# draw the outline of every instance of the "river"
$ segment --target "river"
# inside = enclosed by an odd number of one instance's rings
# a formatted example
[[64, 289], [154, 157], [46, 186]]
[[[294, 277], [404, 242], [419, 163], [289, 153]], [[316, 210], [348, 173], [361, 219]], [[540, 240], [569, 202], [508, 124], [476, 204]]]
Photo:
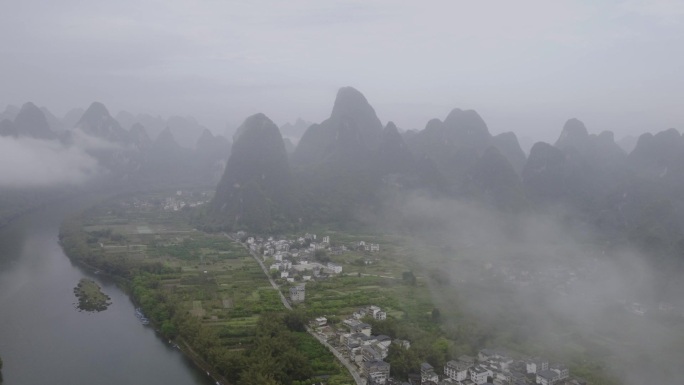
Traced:
[[[58, 242], [59, 226], [63, 219], [84, 205], [84, 201], [73, 199], [26, 215], [0, 229], [0, 355], [4, 363], [4, 385], [86, 384], [90, 385], [155, 384], [214, 384], [206, 374], [197, 368], [180, 352], [158, 337], [151, 327], [142, 325], [135, 316], [133, 303], [112, 281], [73, 265], [63, 252]], [[89, 277], [97, 281], [105, 293], [111, 297], [112, 305], [105, 311], [98, 313], [79, 312], [74, 305], [76, 301], [73, 289], [82, 277]]]

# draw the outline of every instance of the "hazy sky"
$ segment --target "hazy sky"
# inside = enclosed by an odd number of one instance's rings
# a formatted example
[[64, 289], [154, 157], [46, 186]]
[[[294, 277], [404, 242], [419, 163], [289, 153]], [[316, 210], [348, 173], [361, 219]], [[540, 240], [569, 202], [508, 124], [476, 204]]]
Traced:
[[584, 121], [591, 133], [611, 128], [619, 135], [672, 128], [684, 129], [684, 0], [571, 1], [527, 0], [506, 1], [406, 1], [388, 0], [338, 1], [191, 1], [173, 0], [143, 1], [3, 0], [0, 5], [0, 108], [30, 100], [62, 116], [71, 107], [86, 107], [93, 99], [105, 103], [113, 114], [122, 109], [164, 115], [192, 115], [217, 132], [237, 125], [248, 115], [262, 111], [279, 124], [301, 117], [318, 122], [329, 116], [336, 89], [350, 84], [365, 94], [383, 122], [394, 120], [402, 129], [422, 128], [431, 117], [444, 118], [453, 107], [477, 109], [494, 133], [511, 130], [545, 140], [555, 140], [565, 120], [574, 116]]

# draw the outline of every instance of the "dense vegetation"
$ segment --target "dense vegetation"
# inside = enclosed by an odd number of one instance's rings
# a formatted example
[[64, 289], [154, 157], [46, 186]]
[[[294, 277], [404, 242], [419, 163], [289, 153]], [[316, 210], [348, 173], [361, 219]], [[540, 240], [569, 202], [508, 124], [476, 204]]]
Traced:
[[[188, 230], [181, 216], [166, 216], [156, 210], [144, 212], [110, 202], [63, 223], [59, 236], [66, 252], [72, 259], [117, 277], [162, 336], [173, 340], [196, 362], [217, 377], [233, 384], [314, 384], [316, 376], [327, 376], [329, 384], [349, 383], [349, 375], [335, 361], [334, 357], [311, 336], [305, 332], [301, 315], [286, 312], [258, 265], [242, 247], [219, 235], [206, 235]], [[162, 223], [168, 232], [141, 235], [136, 229], [143, 224], [151, 226]]]
[[103, 293], [97, 283], [91, 280], [85, 278], [80, 280], [76, 287], [74, 289], [74, 294], [78, 299], [78, 303], [77, 307], [79, 310], [95, 312], [104, 311], [111, 304], [110, 297]]

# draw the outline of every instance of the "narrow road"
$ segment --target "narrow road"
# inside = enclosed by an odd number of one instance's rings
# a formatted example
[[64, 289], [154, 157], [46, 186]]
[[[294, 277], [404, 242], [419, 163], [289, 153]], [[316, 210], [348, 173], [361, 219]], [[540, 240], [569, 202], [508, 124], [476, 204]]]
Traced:
[[258, 254], [250, 250], [250, 248], [245, 244], [233, 238], [229, 235], [225, 233], [222, 233], [227, 237], [233, 241], [239, 244], [246, 249], [249, 253], [257, 262], [268, 279], [272, 287], [277, 291], [284, 306], [286, 308], [289, 310], [293, 310], [290, 304], [286, 298], [280, 290], [279, 286], [276, 283], [272, 278], [269, 273]]
[[366, 385], [366, 380], [362, 378], [356, 369], [354, 365], [349, 362], [341, 353], [327, 342], [323, 337], [316, 333], [307, 326], [307, 331], [313, 336], [331, 352], [347, 369], [350, 373], [354, 379], [357, 385]]
[[277, 284], [272, 278], [269, 273], [259, 256], [244, 245], [242, 247], [246, 247], [249, 252], [254, 258], [261, 267], [265, 275], [266, 275], [272, 286], [279, 294], [280, 297], [283, 304], [288, 310], [293, 310], [289, 302], [283, 294]]
[[[354, 366], [338, 351], [332, 346], [321, 336], [307, 326], [306, 328], [307, 332], [315, 338], [329, 350], [338, 360], [341, 364], [345, 366], [354, 379], [355, 383], [358, 385], [366, 385], [366, 380], [361, 377], [361, 376]], [[287, 309], [292, 310], [291, 305], [281, 291], [277, 283], [273, 280], [258, 254], [250, 250], [248, 246], [243, 243], [238, 241], [226, 234], [225, 235], [230, 239], [243, 246], [258, 263], [274, 289], [279, 293], [282, 303]]]

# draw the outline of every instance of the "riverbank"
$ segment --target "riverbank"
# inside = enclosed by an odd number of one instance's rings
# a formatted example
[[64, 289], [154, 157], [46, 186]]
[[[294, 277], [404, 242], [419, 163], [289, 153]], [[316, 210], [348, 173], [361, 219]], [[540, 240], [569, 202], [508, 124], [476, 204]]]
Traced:
[[[199, 356], [183, 338], [179, 336], [174, 339], [168, 339], [160, 333], [160, 325], [156, 324], [152, 321], [148, 320], [155, 331], [159, 339], [166, 341], [181, 352], [193, 365], [203, 371], [215, 384], [230, 384], [224, 377], [217, 373], [215, 369]], [[132, 281], [128, 279], [101, 271], [96, 266], [90, 265], [82, 261], [76, 260], [69, 258], [72, 262], [98, 275], [106, 277], [116, 283], [117, 287], [130, 298], [135, 306], [141, 306], [139, 302], [135, 297], [131, 289]]]
[[[269, 361], [274, 369], [266, 374], [282, 384], [320, 382], [321, 376], [329, 378], [328, 384], [346, 384], [354, 382], [347, 372], [322, 345], [319, 349], [311, 344], [314, 340], [310, 335], [289, 330], [286, 321], [288, 312], [279, 301], [279, 293], [270, 286], [268, 278], [250, 255], [238, 244], [221, 235], [205, 234], [192, 229], [183, 214], [146, 210], [115, 200], [101, 203], [78, 217], [65, 221], [61, 227], [60, 238], [65, 252], [74, 263], [84, 265], [125, 282], [126, 291], [149, 319], [160, 336], [182, 351], [193, 363], [221, 384], [248, 384], [269, 379], [254, 376], [255, 368]], [[273, 343], [258, 334], [265, 326], [278, 328], [284, 346], [290, 346], [292, 350], [276, 349], [272, 355], [261, 356], [261, 351], [271, 351]], [[126, 201], [145, 206], [139, 197]], [[296, 360], [284, 367], [279, 362]], [[159, 197], [153, 197], [154, 201], [164, 201]]]
[[[135, 294], [133, 277], [114, 273], [108, 270], [106, 264], [99, 263], [94, 260], [86, 259], [77, 251], [78, 247], [73, 243], [68, 242], [65, 248], [64, 238], [74, 234], [69, 231], [64, 229], [78, 217], [73, 217], [69, 220], [64, 222], [60, 229], [60, 244], [65, 254], [70, 260], [74, 264], [93, 273], [106, 277], [116, 283], [117, 287], [130, 298], [135, 306], [140, 306], [146, 313], [149, 309], [149, 307], [144, 306]], [[179, 336], [174, 337], [167, 335], [161, 332], [161, 325], [156, 319], [149, 319], [150, 324], [154, 329], [159, 339], [167, 341], [175, 347], [196, 367], [202, 370], [215, 384], [229, 384], [229, 382], [191, 348], [192, 347]], [[82, 281], [92, 281], [83, 278]]]
[[[145, 383], [151, 385], [174, 384], [215, 385], [210, 379], [179, 351], [159, 341], [152, 328], [142, 326], [134, 316], [134, 306], [124, 292], [117, 289], [115, 281], [102, 274], [93, 274], [89, 268], [83, 268], [66, 257], [57, 241], [59, 226], [67, 216], [80, 211], [94, 200], [94, 196], [80, 196], [73, 199], [68, 199], [23, 216], [0, 230], [0, 309], [0, 325], [0, 336], [4, 383], [32, 385], [51, 383], [80, 385], [93, 384], [111, 385], [131, 383]], [[94, 280], [112, 300], [112, 305], [105, 312], [93, 313], [75, 311], [74, 286], [84, 277]]]

